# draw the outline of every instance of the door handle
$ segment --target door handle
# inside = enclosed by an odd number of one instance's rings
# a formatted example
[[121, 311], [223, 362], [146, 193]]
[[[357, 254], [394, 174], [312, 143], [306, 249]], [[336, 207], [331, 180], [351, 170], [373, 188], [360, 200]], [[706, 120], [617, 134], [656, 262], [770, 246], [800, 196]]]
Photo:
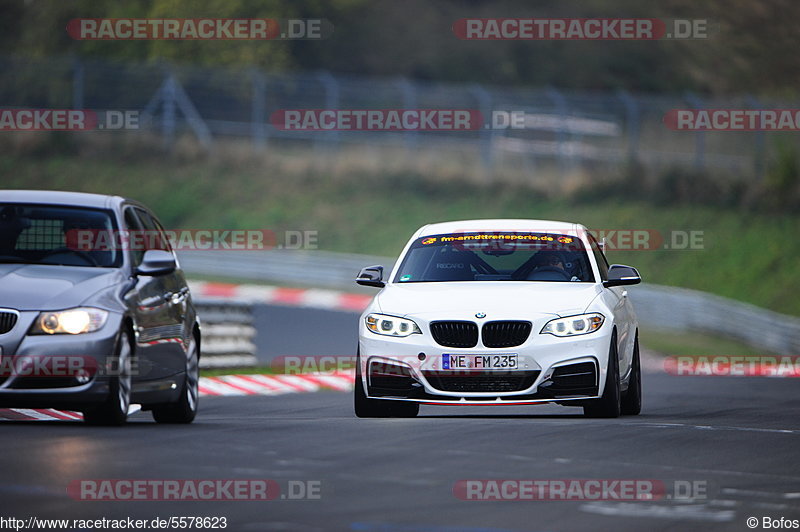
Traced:
[[164, 300], [174, 305], [183, 304], [186, 300], [191, 290], [187, 287], [183, 287], [177, 292], [167, 292], [163, 294]]
[[177, 292], [173, 293], [169, 292], [163, 295], [164, 300], [174, 305], [181, 304], [186, 298], [186, 294], [181, 292]]
[[177, 297], [174, 298], [174, 301], [176, 301], [176, 304], [181, 304], [185, 302], [189, 295], [190, 291], [188, 287], [182, 287], [176, 295]]
[[623, 290], [622, 295], [623, 298], [627, 298], [628, 294], [627, 290]]

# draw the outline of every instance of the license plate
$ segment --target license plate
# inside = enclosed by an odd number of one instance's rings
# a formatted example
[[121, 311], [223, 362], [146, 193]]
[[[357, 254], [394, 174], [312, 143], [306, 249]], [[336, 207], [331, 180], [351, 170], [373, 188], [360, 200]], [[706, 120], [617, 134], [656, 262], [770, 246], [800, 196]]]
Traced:
[[496, 369], [518, 369], [518, 354], [442, 354], [442, 370], [473, 370]]

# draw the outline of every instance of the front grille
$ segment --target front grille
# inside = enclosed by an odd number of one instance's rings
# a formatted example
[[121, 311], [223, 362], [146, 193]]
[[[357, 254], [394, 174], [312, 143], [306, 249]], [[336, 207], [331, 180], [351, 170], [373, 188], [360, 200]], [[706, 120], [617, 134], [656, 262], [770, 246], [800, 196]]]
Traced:
[[446, 347], [467, 348], [475, 347], [478, 342], [478, 327], [474, 322], [464, 321], [439, 321], [430, 323], [431, 332], [435, 341], [439, 344]]
[[18, 319], [18, 314], [14, 312], [0, 311], [0, 334], [4, 334], [10, 332], [16, 324]]
[[492, 348], [503, 348], [519, 346], [525, 342], [529, 336], [532, 329], [532, 322], [524, 321], [494, 321], [485, 323], [482, 329], [482, 338], [484, 346]]
[[532, 386], [540, 372], [536, 371], [426, 371], [422, 373], [433, 388], [443, 391], [454, 392], [512, 392], [525, 390]]

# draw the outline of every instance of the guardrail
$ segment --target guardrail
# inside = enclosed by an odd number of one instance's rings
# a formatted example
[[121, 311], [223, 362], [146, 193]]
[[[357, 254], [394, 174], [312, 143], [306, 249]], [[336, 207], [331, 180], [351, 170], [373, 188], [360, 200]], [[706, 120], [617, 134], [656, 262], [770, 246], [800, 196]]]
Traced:
[[776, 353], [788, 355], [800, 355], [800, 318], [771, 311], [760, 307], [707, 293], [688, 289], [646, 284], [629, 289], [640, 322], [651, 327], [679, 332], [690, 331], [708, 332], [738, 340], [750, 345]]
[[253, 320], [252, 303], [210, 299], [195, 299], [195, 306], [200, 318], [203, 335], [202, 339], [200, 368], [241, 367], [257, 365], [256, 347], [253, 341], [257, 330], [252, 326]]
[[[749, 304], [699, 291], [644, 283], [630, 288], [629, 292], [641, 324], [647, 327], [678, 332], [698, 331], [711, 333], [734, 339], [758, 348], [781, 354], [794, 355], [800, 354], [800, 318], [781, 314]], [[275, 250], [262, 252], [252, 251], [239, 252], [195, 251], [180, 253], [181, 265], [188, 275], [218, 276], [270, 283], [314, 285], [355, 292], [354, 278], [361, 267], [380, 263], [390, 270], [394, 261], [385, 257], [314, 251]]]
[[272, 250], [266, 251], [245, 251], [194, 250], [178, 253], [182, 268], [189, 274], [231, 278], [252, 281], [271, 282], [356, 290], [354, 280], [359, 270], [365, 265], [382, 264], [389, 270], [395, 261], [385, 257], [365, 255], [356, 255], [319, 251]]

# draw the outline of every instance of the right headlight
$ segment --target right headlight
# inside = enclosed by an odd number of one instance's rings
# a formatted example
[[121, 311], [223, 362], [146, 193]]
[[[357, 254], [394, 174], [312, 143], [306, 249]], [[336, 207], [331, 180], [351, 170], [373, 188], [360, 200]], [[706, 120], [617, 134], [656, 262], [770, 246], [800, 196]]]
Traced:
[[406, 337], [412, 334], [421, 334], [421, 331], [415, 322], [411, 320], [382, 314], [369, 314], [366, 318], [366, 326], [371, 332], [382, 335], [398, 337]]
[[599, 313], [586, 314], [554, 319], [548, 322], [541, 331], [540, 334], [550, 334], [560, 337], [567, 337], [592, 333], [600, 328], [604, 321], [604, 316]]
[[34, 322], [30, 330], [30, 334], [73, 334], [71, 335], [97, 331], [104, 325], [108, 316], [108, 312], [104, 310], [90, 307], [80, 307], [61, 311], [45, 312], [40, 313]]

